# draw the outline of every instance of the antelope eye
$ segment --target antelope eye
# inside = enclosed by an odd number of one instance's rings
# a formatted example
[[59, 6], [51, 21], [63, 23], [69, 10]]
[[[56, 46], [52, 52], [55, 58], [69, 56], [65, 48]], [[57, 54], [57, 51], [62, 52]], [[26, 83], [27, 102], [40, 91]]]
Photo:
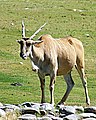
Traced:
[[27, 45], [28, 47], [32, 44], [30, 43], [26, 43], [26, 47]]

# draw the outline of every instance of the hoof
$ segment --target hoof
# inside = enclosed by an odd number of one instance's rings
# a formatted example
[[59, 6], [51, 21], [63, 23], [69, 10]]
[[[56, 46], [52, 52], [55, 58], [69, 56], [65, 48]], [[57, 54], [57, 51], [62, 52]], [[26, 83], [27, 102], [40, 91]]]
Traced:
[[56, 105], [66, 105], [66, 103], [64, 102], [60, 102]]
[[88, 99], [86, 102], [88, 107], [90, 104], [90, 99], [88, 97]]
[[66, 105], [65, 102], [61, 103], [60, 101], [56, 106], [56, 108], [60, 108], [65, 106]]

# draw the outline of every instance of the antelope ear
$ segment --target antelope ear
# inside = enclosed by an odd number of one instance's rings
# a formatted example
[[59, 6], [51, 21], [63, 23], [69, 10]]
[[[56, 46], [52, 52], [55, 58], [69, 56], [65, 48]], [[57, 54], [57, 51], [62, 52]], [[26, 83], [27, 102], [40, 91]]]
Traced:
[[16, 40], [16, 43], [17, 41], [20, 45], [21, 40]]
[[39, 41], [32, 41], [32, 45], [39, 44], [43, 42], [43, 40]]

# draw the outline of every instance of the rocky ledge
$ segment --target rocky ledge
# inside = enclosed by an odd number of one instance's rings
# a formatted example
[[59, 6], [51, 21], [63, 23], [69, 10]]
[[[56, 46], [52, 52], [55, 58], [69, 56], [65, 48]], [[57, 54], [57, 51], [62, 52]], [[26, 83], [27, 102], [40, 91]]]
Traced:
[[96, 120], [96, 107], [90, 106], [90, 107], [74, 106], [70, 106], [58, 105], [55, 109], [55, 107], [48, 103], [44, 103], [42, 104], [38, 103], [26, 102], [18, 105], [4, 104], [0, 103], [0, 120]]

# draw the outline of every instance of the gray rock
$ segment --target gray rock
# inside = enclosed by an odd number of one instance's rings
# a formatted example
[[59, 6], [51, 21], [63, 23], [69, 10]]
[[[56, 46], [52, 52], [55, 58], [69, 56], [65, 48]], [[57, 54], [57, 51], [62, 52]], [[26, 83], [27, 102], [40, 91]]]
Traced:
[[87, 113], [92, 113], [96, 114], [96, 107], [92, 106], [90, 107], [88, 107], [84, 108], [84, 112]]
[[87, 119], [82, 119], [85, 120], [96, 120], [95, 118], [85, 118]]
[[22, 114], [38, 114], [36, 113], [40, 114], [39, 110], [36, 109], [31, 107], [24, 107], [26, 108], [22, 108], [21, 111]]
[[31, 105], [39, 105], [37, 106], [43, 105], [41, 103], [37, 103], [31, 102]]
[[75, 114], [70, 114], [72, 115], [69, 115], [63, 118], [63, 120], [80, 120], [80, 117], [79, 116]]
[[66, 114], [61, 114], [60, 112], [59, 117], [63, 118], [66, 117]]
[[4, 106], [0, 106], [0, 110], [1, 109], [5, 111], [6, 107]]
[[65, 106], [61, 108], [60, 108], [59, 112], [62, 114], [66, 114], [67, 115], [71, 114], [75, 114], [76, 111], [74, 107], [72, 106]]
[[84, 112], [84, 108], [81, 106], [74, 106], [75, 110], [78, 112]]
[[62, 120], [64, 119], [59, 117], [49, 114], [47, 114], [46, 117], [51, 118], [53, 120]]
[[59, 106], [59, 103], [56, 107], [57, 109], [61, 109], [62, 108], [66, 106], [64, 104], [60, 104]]
[[[17, 112], [19, 116], [21, 111], [22, 114], [19, 118], [18, 116], [18, 120], [96, 120], [96, 107], [92, 106], [93, 107], [88, 107], [84, 108], [81, 106], [70, 106], [58, 105], [58, 108], [60, 109], [55, 109], [53, 105], [48, 103], [42, 103], [44, 104], [36, 103], [29, 102], [26, 102], [22, 103], [23, 104], [16, 106], [18, 105], [4, 104], [6, 105], [1, 104], [0, 107], [0, 116], [3, 117], [4, 115], [4, 118], [7, 114], [8, 113], [17, 114]], [[39, 113], [39, 116], [43, 116], [41, 117], [35, 117], [38, 116]]]
[[20, 107], [23, 108], [21, 107], [25, 108], [30, 107], [36, 109], [38, 112], [40, 108], [40, 105], [42, 104], [37, 103], [25, 102], [21, 104]]
[[42, 120], [42, 117], [37, 117], [37, 120]]
[[51, 104], [47, 103], [43, 103], [40, 108], [41, 110], [45, 109], [43, 110], [49, 111], [54, 110], [54, 106]]
[[88, 118], [93, 117], [91, 118], [96, 118], [96, 115], [93, 113], [82, 113], [78, 115], [83, 118]]
[[4, 110], [0, 109], [0, 117], [7, 115], [6, 114]]
[[20, 105], [22, 108], [22, 106], [25, 107], [32, 107], [31, 102], [25, 102]]
[[49, 111], [48, 114], [55, 116], [55, 113], [51, 111]]
[[4, 106], [3, 105], [0, 101], [0, 107]]
[[15, 110], [20, 110], [20, 106], [19, 108], [18, 106], [9, 104], [5, 104], [4, 106], [7, 110], [8, 109], [12, 110], [10, 109]]
[[32, 108], [36, 109], [38, 112], [40, 108], [40, 104], [35, 104], [31, 106], [33, 107]]
[[41, 115], [46, 115], [47, 112], [44, 110], [40, 110]]
[[54, 120], [63, 120], [63, 118], [52, 116], [51, 119]]
[[48, 114], [45, 116], [51, 118], [54, 117], [53, 115], [49, 114]]
[[37, 120], [52, 120], [50, 117], [46, 116], [42, 117], [38, 117]]
[[19, 117], [17, 118], [20, 120], [37, 120], [35, 115], [29, 114], [25, 114]]
[[11, 83], [12, 86], [22, 86], [22, 84], [18, 82], [19, 83]]

